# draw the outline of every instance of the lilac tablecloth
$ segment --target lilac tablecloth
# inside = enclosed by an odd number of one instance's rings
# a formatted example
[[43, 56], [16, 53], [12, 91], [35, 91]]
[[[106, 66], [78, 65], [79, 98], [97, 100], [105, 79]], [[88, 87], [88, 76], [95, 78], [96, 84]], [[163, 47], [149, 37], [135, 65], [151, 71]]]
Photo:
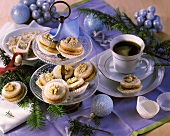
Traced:
[[[132, 132], [134, 136], [138, 134], [137, 130], [141, 130], [142, 131], [138, 133], [143, 133], [155, 128], [169, 120], [170, 120], [170, 112], [166, 112], [161, 110], [159, 112], [154, 118], [147, 120], [140, 117], [136, 110], [136, 97], [132, 98], [123, 98], [125, 99], [117, 98], [113, 98], [114, 106], [113, 111], [110, 115], [106, 117], [101, 119], [101, 125], [99, 125], [99, 128], [111, 132], [113, 135], [118, 136], [127, 136], [132, 134]], [[65, 127], [69, 125], [68, 124], [67, 120], [77, 115], [83, 114], [84, 115], [89, 115], [91, 110], [90, 109], [90, 103], [92, 98], [90, 98], [84, 101], [83, 101], [82, 105], [79, 109], [79, 110], [71, 114], [66, 115], [61, 118], [57, 120], [53, 119], [47, 117], [46, 121], [46, 125], [42, 130], [38, 130], [30, 131], [30, 130], [26, 124], [23, 124], [5, 134], [5, 136], [57, 136], [64, 135], [65, 133]], [[108, 14], [113, 15], [115, 14], [115, 10], [109, 5], [105, 2], [101, 0], [92, 0], [82, 4], [72, 7], [72, 11], [70, 16], [69, 18], [71, 19], [78, 15], [78, 13], [77, 9], [81, 7], [90, 8], [98, 10]], [[148, 99], [155, 100], [156, 100], [157, 96], [163, 92], [165, 92], [169, 91], [170, 86], [169, 82], [170, 76], [170, 67], [166, 67], [166, 71], [162, 84], [151, 92], [145, 95]], [[106, 46], [106, 48], [99, 46], [99, 44], [93, 40], [92, 40], [94, 48], [91, 54], [87, 59], [91, 59], [90, 58], [108, 48]], [[108, 37], [112, 38], [120, 34], [120, 32], [114, 31], [109, 31], [111, 32], [107, 32]], [[81, 15], [79, 18], [79, 23], [81, 28], [83, 29], [83, 22], [84, 16]], [[104, 136], [106, 134], [96, 131], [94, 134], [95, 136], [100, 135]], [[48, 23], [44, 25], [47, 26], [53, 27], [57, 24], [55, 24]], [[65, 16], [68, 13], [64, 13]], [[163, 119], [165, 120], [161, 121], [159, 121]]]

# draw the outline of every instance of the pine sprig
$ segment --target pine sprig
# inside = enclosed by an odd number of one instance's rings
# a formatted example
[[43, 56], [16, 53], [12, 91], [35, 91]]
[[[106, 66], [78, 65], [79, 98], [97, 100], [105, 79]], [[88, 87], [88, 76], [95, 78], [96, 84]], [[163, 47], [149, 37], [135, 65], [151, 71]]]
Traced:
[[27, 108], [29, 106], [30, 102], [29, 98], [28, 97], [27, 95], [23, 100], [18, 103], [17, 103], [19, 107], [23, 108]]
[[156, 38], [154, 34], [150, 33], [148, 29], [141, 29], [141, 27], [140, 26], [136, 26], [126, 13], [121, 13], [119, 9], [116, 9], [116, 14], [113, 16], [109, 15], [93, 9], [85, 8], [79, 8], [79, 14], [83, 14], [86, 15], [91, 14], [96, 18], [97, 18], [102, 21], [102, 22], [106, 27], [106, 28], [111, 30], [114, 29], [118, 30], [125, 34], [133, 34], [138, 36], [144, 40], [146, 46], [144, 52], [151, 55], [165, 60], [170, 61], [170, 40], [167, 40], [160, 42]]
[[45, 117], [42, 111], [41, 112], [40, 104], [38, 99], [34, 97], [32, 101], [31, 111], [31, 115], [29, 117], [27, 121], [27, 125], [29, 126], [31, 131], [35, 130], [36, 128], [41, 129], [42, 129], [43, 125], [44, 127], [46, 123], [45, 122]]
[[0, 50], [0, 58], [2, 61], [5, 67], [10, 61], [10, 57], [6, 55], [5, 56], [5, 51], [1, 49]]
[[76, 135], [80, 133], [81, 133], [82, 136], [91, 136], [93, 133], [93, 131], [100, 131], [106, 133], [111, 136], [113, 135], [110, 133], [110, 132], [96, 128], [88, 124], [84, 124], [79, 121], [76, 119], [69, 119], [69, 123], [70, 127], [69, 126], [69, 131], [71, 131], [71, 133]]
[[53, 116], [57, 119], [66, 113], [66, 112], [62, 106], [52, 105], [50, 104], [47, 109], [48, 113], [51, 113], [49, 114]]

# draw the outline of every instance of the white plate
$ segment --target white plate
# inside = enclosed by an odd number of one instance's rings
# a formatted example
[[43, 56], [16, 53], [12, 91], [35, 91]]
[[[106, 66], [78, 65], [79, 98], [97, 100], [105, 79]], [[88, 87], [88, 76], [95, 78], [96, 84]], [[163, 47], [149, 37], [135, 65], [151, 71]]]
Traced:
[[[39, 28], [35, 28], [25, 27], [23, 28], [17, 29], [7, 34], [4, 38], [2, 42], [2, 47], [7, 54], [12, 58], [13, 55], [9, 50], [6, 45], [7, 41], [8, 41], [9, 37], [15, 37], [20, 35], [24, 32], [28, 32], [37, 31], [43, 32], [44, 30]], [[39, 58], [35, 56], [36, 57], [30, 58], [26, 58], [23, 60], [29, 60], [29, 61], [33, 60], [37, 60]]]
[[[107, 78], [100, 72], [98, 72], [99, 74], [99, 85], [97, 89], [97, 90], [101, 92], [109, 95], [115, 97], [121, 98], [130, 97], [134, 97], [138, 96], [143, 95], [150, 92], [160, 85], [163, 79], [165, 71], [164, 67], [155, 67], [153, 73], [151, 74], [143, 80], [142, 81], [142, 85], [143, 85], [142, 89], [138, 93], [130, 94], [123, 94], [117, 90], [118, 85], [119, 87], [119, 82], [111, 80]], [[91, 59], [94, 65], [98, 64], [99, 58], [101, 55], [106, 53], [107, 51], [107, 50], [103, 52], [92, 58]], [[153, 57], [151, 57], [154, 62], [159, 63], [159, 60], [157, 58]]]
[[[101, 73], [109, 79], [112, 80], [120, 82], [122, 81], [125, 75], [126, 75], [128, 74], [124, 74], [117, 72], [114, 68], [113, 63], [112, 54], [110, 49], [106, 50], [99, 58], [98, 67]], [[146, 64], [146, 62], [142, 61], [139, 67], [140, 68], [137, 68], [136, 72], [132, 73], [139, 79], [142, 80], [149, 76], [154, 70], [154, 61], [150, 56], [145, 54], [145, 55], [141, 56], [147, 59], [149, 63], [148, 67]]]

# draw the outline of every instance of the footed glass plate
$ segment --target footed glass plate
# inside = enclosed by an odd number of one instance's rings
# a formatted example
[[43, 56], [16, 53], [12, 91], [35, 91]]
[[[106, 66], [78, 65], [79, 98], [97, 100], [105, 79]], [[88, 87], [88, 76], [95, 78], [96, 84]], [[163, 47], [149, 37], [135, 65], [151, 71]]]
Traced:
[[[143, 95], [152, 91], [161, 84], [162, 81], [164, 76], [165, 70], [165, 68], [163, 67], [155, 67], [152, 73], [141, 81], [143, 87], [142, 88], [139, 92], [131, 94], [124, 94], [118, 91], [117, 88], [119, 87], [120, 83], [116, 81], [110, 79], [105, 76], [99, 71], [98, 70], [99, 80], [99, 85], [97, 89], [97, 90], [101, 92], [109, 95], [115, 97], [119, 98], [134, 97], [138, 96]], [[91, 62], [93, 62], [93, 64], [97, 66], [101, 55], [102, 55], [109, 52], [107, 50], [103, 52], [92, 58], [91, 57]], [[159, 60], [156, 58], [149, 55], [147, 56], [153, 61], [157, 63], [159, 63]]]
[[[36, 56], [41, 60], [47, 63], [57, 65], [66, 65], [79, 62], [89, 55], [92, 50], [93, 45], [92, 47], [91, 37], [82, 30], [80, 28], [80, 37], [79, 35], [78, 40], [83, 46], [84, 51], [83, 54], [80, 55], [76, 57], [72, 58], [64, 58], [60, 55], [62, 54], [57, 54], [55, 55], [51, 54], [47, 54], [39, 48], [38, 43], [39, 42], [35, 41], [39, 39], [34, 40], [32, 48], [33, 48], [33, 51]], [[48, 30], [46, 33], [49, 32]], [[37, 38], [39, 37], [38, 35]]]
[[[39, 77], [39, 75], [41, 75], [43, 73], [51, 72], [56, 65], [50, 64], [45, 64], [35, 71], [31, 77], [30, 82], [30, 88], [33, 94], [39, 99], [44, 102], [46, 102], [42, 97], [42, 91], [40, 87], [36, 84], [36, 82]], [[78, 103], [92, 96], [95, 92], [97, 88], [98, 84], [98, 77], [96, 74], [96, 77], [90, 82], [89, 83], [89, 84], [85, 92], [82, 94], [78, 96], [74, 97], [70, 99], [65, 100], [62, 102], [56, 105], [69, 105]]]
[[[121, 82], [126, 74], [124, 74], [117, 72], [114, 68], [113, 64], [112, 53], [110, 49], [106, 50], [102, 55], [100, 55], [98, 63], [98, 67], [101, 73], [107, 78], [111, 80], [112, 80], [116, 81]], [[154, 61], [152, 57], [148, 55], [144, 54], [142, 57], [148, 60], [149, 63], [147, 67], [147, 65], [146, 62], [142, 61], [140, 65], [137, 69], [133, 74], [139, 79], [142, 80], [149, 76], [152, 72], [153, 74], [154, 68]]]

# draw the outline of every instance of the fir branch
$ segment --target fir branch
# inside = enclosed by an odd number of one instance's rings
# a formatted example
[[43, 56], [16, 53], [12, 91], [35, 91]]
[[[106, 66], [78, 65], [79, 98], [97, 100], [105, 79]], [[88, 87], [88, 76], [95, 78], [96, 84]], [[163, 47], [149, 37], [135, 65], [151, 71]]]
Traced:
[[4, 50], [0, 49], [0, 58], [3, 62], [4, 66], [6, 66], [10, 61], [10, 57], [6, 55]]
[[37, 128], [40, 129], [42, 129], [43, 125], [44, 127], [46, 123], [45, 122], [45, 117], [42, 111], [41, 110], [39, 103], [39, 100], [38, 99], [34, 97], [32, 101], [31, 111], [31, 115], [29, 117], [27, 121], [27, 125], [29, 126], [31, 131]]
[[73, 132], [71, 133], [76, 135], [81, 132], [82, 134], [82, 136], [91, 136], [93, 133], [93, 131], [96, 131], [94, 130], [99, 131], [106, 133], [111, 136], [113, 135], [110, 133], [110, 132], [96, 128], [92, 127], [91, 125], [85, 124], [84, 124], [80, 122], [76, 119], [72, 120], [74, 119], [69, 119], [69, 126], [70, 124], [69, 131]]
[[125, 13], [121, 13], [119, 9], [116, 9], [116, 13], [113, 17], [109, 15], [93, 9], [85, 8], [79, 8], [79, 14], [83, 14], [86, 15], [91, 14], [96, 18], [97, 18], [102, 21], [102, 22], [106, 27], [108, 29], [115, 29], [120, 31], [125, 34], [134, 34], [142, 38], [145, 43], [146, 46], [144, 52], [151, 55], [165, 60], [170, 61], [170, 40], [167, 40], [160, 42], [156, 38], [154, 34], [150, 33], [148, 29], [141, 29], [141, 27], [140, 26], [136, 26], [132, 21]]
[[48, 113], [50, 113], [50, 115], [55, 116], [56, 120], [57, 119], [66, 113], [66, 112], [62, 106], [52, 105], [50, 104], [47, 109]]
[[27, 108], [29, 106], [30, 102], [28, 96], [26, 96], [23, 100], [18, 103], [17, 103], [19, 107], [23, 108]]

